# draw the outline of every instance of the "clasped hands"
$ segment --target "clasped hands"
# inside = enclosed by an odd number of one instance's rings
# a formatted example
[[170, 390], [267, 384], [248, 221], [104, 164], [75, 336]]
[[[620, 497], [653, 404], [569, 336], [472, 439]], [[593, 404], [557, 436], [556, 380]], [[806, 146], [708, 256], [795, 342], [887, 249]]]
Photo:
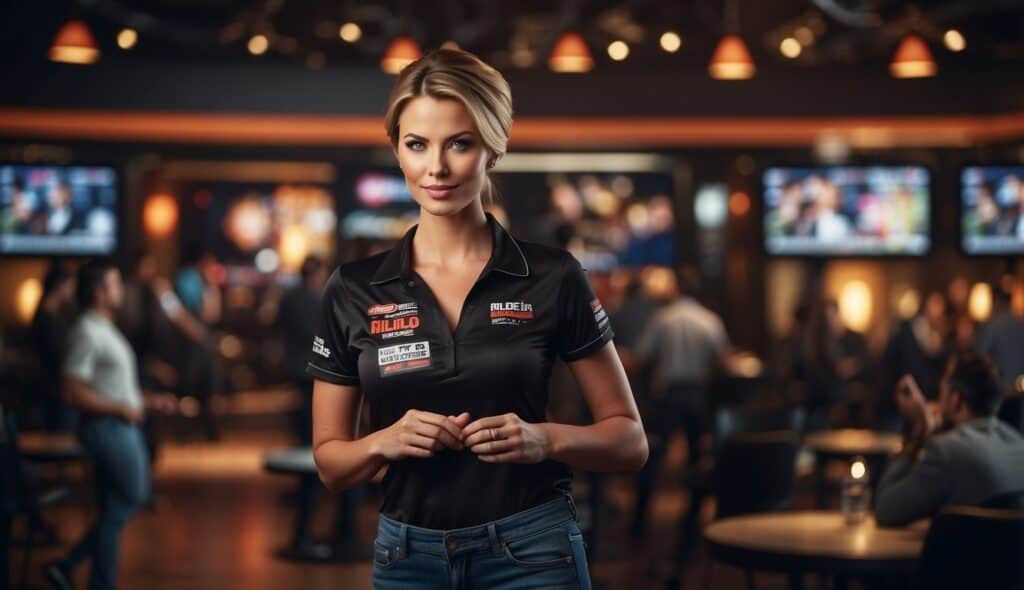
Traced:
[[413, 457], [426, 458], [446, 449], [461, 451], [467, 449], [477, 455], [480, 460], [491, 463], [536, 463], [544, 460], [548, 457], [550, 445], [549, 437], [542, 425], [525, 422], [515, 413], [486, 417], [470, 422], [471, 416], [467, 411], [454, 417], [417, 410], [408, 410], [404, 416], [383, 432], [384, 436], [380, 446], [382, 455], [391, 460]]

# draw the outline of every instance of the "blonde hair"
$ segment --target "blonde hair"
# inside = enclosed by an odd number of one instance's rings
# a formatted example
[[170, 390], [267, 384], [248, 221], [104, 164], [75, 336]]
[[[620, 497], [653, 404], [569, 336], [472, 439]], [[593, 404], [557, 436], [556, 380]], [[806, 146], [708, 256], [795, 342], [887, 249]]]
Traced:
[[[437, 99], [458, 99], [472, 115], [485, 147], [491, 153], [486, 166], [490, 169], [506, 151], [511, 128], [513, 112], [510, 87], [502, 74], [473, 54], [462, 50], [438, 49], [428, 53], [403, 69], [398, 76], [389, 99], [385, 122], [385, 127], [392, 145], [396, 150], [399, 139], [398, 121], [404, 108], [413, 98], [428, 96]], [[484, 206], [495, 202], [495, 189], [490, 178], [486, 176], [481, 196]]]

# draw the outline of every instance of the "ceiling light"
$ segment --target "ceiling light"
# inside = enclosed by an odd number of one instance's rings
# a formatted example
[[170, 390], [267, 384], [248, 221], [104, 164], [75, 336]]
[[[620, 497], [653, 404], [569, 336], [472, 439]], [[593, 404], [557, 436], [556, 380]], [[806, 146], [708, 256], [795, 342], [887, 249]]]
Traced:
[[620, 40], [617, 40], [608, 45], [607, 51], [610, 58], [616, 61], [623, 61], [628, 57], [630, 50], [628, 45], [624, 42]]
[[548, 61], [549, 68], [553, 71], [563, 73], [582, 73], [593, 69], [593, 60], [584, 40], [579, 34], [573, 31], [566, 31], [557, 41], [552, 51]]
[[756, 67], [745, 44], [738, 35], [730, 34], [722, 38], [713, 55], [709, 67], [709, 73], [713, 78], [723, 80], [738, 80], [752, 78], [756, 71]]
[[410, 37], [406, 36], [402, 36], [395, 39], [387, 49], [384, 56], [381, 61], [381, 68], [384, 72], [395, 75], [401, 72], [406, 66], [420, 58], [422, 56], [422, 52], [418, 44]]
[[893, 77], [900, 78], [917, 78], [934, 76], [937, 70], [937, 66], [927, 46], [921, 37], [915, 34], [908, 34], [901, 42], [895, 53], [890, 66], [890, 71]]
[[963, 51], [966, 47], [966, 42], [965, 38], [961, 32], [955, 29], [951, 29], [946, 31], [943, 38], [945, 46], [951, 51], [956, 52]]
[[786, 37], [780, 44], [779, 49], [782, 54], [783, 55], [788, 58], [793, 59], [799, 56], [802, 51], [802, 45], [798, 40], [792, 37]]
[[137, 32], [133, 29], [129, 28], [123, 28], [118, 34], [117, 39], [117, 43], [120, 48], [124, 50], [128, 50], [132, 48], [136, 45], [138, 38]]
[[674, 32], [670, 31], [662, 34], [660, 38], [660, 45], [663, 50], [670, 53], [674, 53], [680, 49], [682, 41], [679, 35]]
[[265, 53], [269, 46], [269, 41], [267, 37], [261, 34], [258, 34], [251, 37], [247, 45], [248, 51], [252, 54], [257, 56]]
[[82, 20], [72, 19], [66, 22], [58, 31], [54, 38], [48, 55], [52, 61], [65, 63], [80, 64], [90, 64], [95, 62], [99, 59], [100, 53], [91, 32], [88, 27]]
[[362, 31], [358, 24], [351, 22], [345, 22], [339, 29], [339, 37], [344, 41], [348, 43], [355, 43], [359, 41], [362, 35]]

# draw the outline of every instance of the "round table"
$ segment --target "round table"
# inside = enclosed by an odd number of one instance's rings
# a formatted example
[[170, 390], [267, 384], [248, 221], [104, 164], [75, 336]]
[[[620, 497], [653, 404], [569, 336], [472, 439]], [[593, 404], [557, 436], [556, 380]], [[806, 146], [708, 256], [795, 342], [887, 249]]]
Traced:
[[905, 575], [913, 573], [922, 548], [929, 521], [921, 520], [906, 527], [890, 528], [877, 527], [872, 515], [859, 524], [847, 524], [839, 511], [798, 511], [729, 517], [712, 523], [705, 528], [703, 535], [712, 559], [746, 569], [796, 573], [809, 572], [841, 576], [864, 575]]
[[879, 480], [883, 466], [888, 456], [899, 451], [902, 446], [902, 435], [890, 432], [855, 429], [836, 429], [810, 433], [804, 437], [803, 445], [815, 453], [816, 491], [816, 508], [825, 508], [828, 485], [825, 475], [825, 464], [831, 460], [841, 460], [848, 461], [858, 456], [863, 456], [871, 473], [871, 480], [873, 488]]

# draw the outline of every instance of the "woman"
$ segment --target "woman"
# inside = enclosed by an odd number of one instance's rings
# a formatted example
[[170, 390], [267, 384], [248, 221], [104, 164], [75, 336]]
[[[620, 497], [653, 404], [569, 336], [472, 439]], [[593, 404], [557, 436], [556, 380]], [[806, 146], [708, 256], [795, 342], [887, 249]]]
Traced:
[[[571, 467], [596, 471], [637, 470], [646, 462], [647, 450], [643, 428], [624, 372], [611, 342], [613, 331], [578, 262], [563, 250], [514, 240], [485, 208], [493, 192], [486, 172], [506, 150], [512, 114], [510, 90], [502, 75], [470, 53], [438, 49], [405, 68], [396, 81], [384, 123], [409, 188], [420, 209], [420, 220], [392, 250], [346, 264], [334, 272], [325, 291], [323, 315], [307, 370], [314, 378], [314, 455], [321, 479], [333, 492], [364, 484], [385, 466], [384, 497], [374, 549], [375, 588], [590, 588], [586, 557], [570, 494]], [[548, 378], [556, 355], [567, 362], [595, 418], [593, 425], [573, 426], [545, 422]], [[368, 400], [374, 432], [359, 439], [353, 432], [362, 395]]]

